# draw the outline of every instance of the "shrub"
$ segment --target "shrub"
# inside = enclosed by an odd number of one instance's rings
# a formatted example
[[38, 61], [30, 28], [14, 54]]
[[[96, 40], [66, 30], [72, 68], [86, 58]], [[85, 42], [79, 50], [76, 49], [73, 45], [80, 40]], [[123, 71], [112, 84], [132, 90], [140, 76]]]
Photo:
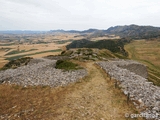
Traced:
[[56, 63], [56, 64], [55, 68], [58, 69], [70, 70], [74, 70], [79, 69], [78, 64], [73, 63], [73, 62], [66, 60], [58, 60]]
[[25, 58], [20, 58], [16, 60], [12, 60], [3, 66], [4, 67], [0, 69], [3, 70], [10, 69], [10, 68], [14, 69], [21, 66], [27, 65], [30, 60], [34, 58], [31, 57], [23, 57]]
[[62, 55], [67, 51], [62, 51], [61, 54]]

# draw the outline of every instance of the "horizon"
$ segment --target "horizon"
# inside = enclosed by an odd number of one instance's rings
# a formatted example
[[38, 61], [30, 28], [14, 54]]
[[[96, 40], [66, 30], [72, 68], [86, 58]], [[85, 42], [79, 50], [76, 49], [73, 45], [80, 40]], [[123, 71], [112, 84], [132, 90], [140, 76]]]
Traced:
[[156, 27], [160, 27], [160, 26], [144, 25], [130, 24], [128, 25], [119, 25], [111, 26], [105, 29], [91, 28], [81, 30], [73, 29], [57, 29], [43, 30], [28, 30], [30, 29], [26, 30], [15, 30], [17, 29], [13, 30], [0, 30], [0, 32], [6, 31], [10, 32], [15, 31], [19, 32], [17, 31], [25, 31], [23, 32], [28, 31], [32, 31], [35, 32], [33, 31], [38, 32], [44, 32], [55, 31], [53, 30], [58, 31], [58, 30], [61, 31], [59, 30], [66, 31], [73, 31], [71, 30], [76, 31], [83, 31], [93, 29], [102, 30], [106, 30], [110, 28], [110, 27], [123, 26], [129, 26], [133, 25], [142, 26], [147, 26]]

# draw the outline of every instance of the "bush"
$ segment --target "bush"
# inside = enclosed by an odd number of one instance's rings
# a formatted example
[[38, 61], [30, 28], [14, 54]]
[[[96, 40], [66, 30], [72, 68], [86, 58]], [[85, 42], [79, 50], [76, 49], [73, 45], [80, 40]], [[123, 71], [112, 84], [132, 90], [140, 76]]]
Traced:
[[34, 58], [31, 57], [23, 57], [25, 58], [20, 58], [16, 60], [12, 60], [3, 66], [4, 67], [0, 69], [3, 70], [10, 69], [10, 68], [14, 69], [18, 67], [23, 66], [29, 64], [27, 63], [31, 61], [30, 60]]
[[64, 60], [58, 60], [56, 63], [56, 64], [55, 68], [58, 69], [70, 70], [74, 70], [79, 69], [78, 64], [76, 64], [70, 61]]
[[61, 54], [62, 55], [67, 51], [62, 51]]

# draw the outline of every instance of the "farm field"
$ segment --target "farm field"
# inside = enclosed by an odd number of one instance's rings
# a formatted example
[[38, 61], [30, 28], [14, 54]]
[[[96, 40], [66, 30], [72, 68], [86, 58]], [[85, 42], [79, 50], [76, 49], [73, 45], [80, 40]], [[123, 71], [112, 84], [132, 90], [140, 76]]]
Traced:
[[60, 54], [63, 49], [64, 51], [66, 45], [70, 43], [74, 40], [84, 39], [83, 38], [85, 37], [78, 34], [65, 34], [59, 33], [55, 34], [49, 33], [45, 33], [47, 34], [14, 34], [1, 34], [0, 37], [0, 68], [2, 67], [10, 60], [28, 56], [35, 58], [40, 58], [49, 55], [55, 55]]
[[[49, 55], [55, 55], [60, 53], [63, 48], [63, 47], [65, 44], [58, 45], [54, 43], [49, 43], [45, 44], [41, 44], [27, 45], [13, 45], [4, 47], [0, 49], [0, 67], [1, 67], [10, 60], [15, 59], [21, 57], [29, 56], [34, 58], [38, 58]], [[9, 48], [8, 52], [7, 50], [6, 52], [6, 48], [8, 49]]]
[[0, 37], [0, 68], [4, 66], [8, 61], [22, 57], [27, 57], [27, 56], [35, 58], [40, 58], [49, 55], [56, 55], [61, 53], [61, 51], [65, 50], [65, 46], [69, 44], [73, 41], [78, 40], [89, 38], [94, 41], [105, 39], [116, 39], [120, 37], [114, 36], [109, 36], [95, 37], [91, 37], [91, 33], [90, 35], [89, 33], [84, 35], [71, 33], [73, 34], [67, 33], [58, 33], [54, 34], [50, 33], [45, 33], [47, 34], [14, 34], [1, 34]]
[[125, 49], [127, 50], [129, 54], [129, 58], [135, 60], [136, 60], [147, 65], [148, 69], [148, 79], [154, 83], [155, 84], [159, 86], [160, 86], [160, 51], [159, 53], [160, 49], [160, 41], [158, 40], [136, 40], [132, 42], [126, 45], [125, 44]]
[[82, 39], [84, 37], [80, 36], [76, 37], [73, 37], [78, 35], [76, 34], [71, 35], [69, 34], [60, 34], [54, 35], [50, 34], [44, 35], [46, 34], [39, 34], [37, 35], [1, 35], [2, 38], [0, 38], [0, 68], [4, 66], [9, 60], [17, 59], [17, 58], [29, 56], [35, 58], [40, 58], [49, 55], [55, 55], [60, 54], [63, 49], [64, 51], [66, 45], [70, 43], [71, 43], [72, 40]]

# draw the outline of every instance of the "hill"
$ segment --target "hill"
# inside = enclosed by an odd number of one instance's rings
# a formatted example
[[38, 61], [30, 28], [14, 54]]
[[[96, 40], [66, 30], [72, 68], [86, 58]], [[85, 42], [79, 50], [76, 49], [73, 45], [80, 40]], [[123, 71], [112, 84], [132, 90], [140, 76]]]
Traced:
[[127, 56], [127, 53], [124, 49], [124, 44], [130, 41], [124, 39], [118, 40], [105, 40], [95, 41], [91, 41], [84, 39], [82, 40], [80, 40], [74, 41], [70, 44], [66, 46], [67, 49], [76, 48], [94, 48], [103, 49], [107, 49], [114, 53], [120, 53], [126, 56]]
[[102, 30], [98, 29], [95, 29], [91, 28], [87, 30], [65, 30], [61, 29], [57, 30], [43, 31], [19, 31], [21, 30], [13, 31], [0, 31], [0, 34], [43, 34], [45, 33], [52, 34], [60, 33], [65, 34], [63, 33], [72, 34], [79, 34], [84, 35], [89, 34], [88, 38], [101, 37], [111, 35], [121, 36], [119, 37], [124, 38], [141, 39], [147, 39], [160, 37], [160, 27], [146, 26], [142, 26], [131, 24], [133, 25], [127, 25], [110, 27], [110, 28]]
[[129, 37], [135, 39], [142, 39], [142, 38], [146, 39], [151, 38], [160, 37], [160, 27], [146, 26], [130, 25], [126, 25], [124, 26], [119, 26], [111, 27], [105, 31], [105, 32], [109, 34], [113, 34], [117, 35], [121, 37]]
[[120, 38], [125, 38], [140, 39], [144, 39], [155, 38], [160, 37], [160, 27], [146, 26], [142, 26], [131, 24], [133, 25], [129, 25], [119, 26], [111, 27], [105, 30], [94, 29], [82, 30], [84, 31], [70, 30], [67, 31], [63, 30], [52, 30], [49, 32], [54, 33], [71, 33], [86, 34], [90, 33], [92, 34], [88, 37], [94, 38], [92, 37], [101, 37], [107, 35], [114, 35], [122, 37]]
[[89, 33], [93, 33], [100, 30], [96, 29], [90, 29], [81, 31], [75, 30], [65, 30], [61, 29], [59, 30], [51, 30], [48, 32], [53, 33], [77, 33], [84, 34]]

